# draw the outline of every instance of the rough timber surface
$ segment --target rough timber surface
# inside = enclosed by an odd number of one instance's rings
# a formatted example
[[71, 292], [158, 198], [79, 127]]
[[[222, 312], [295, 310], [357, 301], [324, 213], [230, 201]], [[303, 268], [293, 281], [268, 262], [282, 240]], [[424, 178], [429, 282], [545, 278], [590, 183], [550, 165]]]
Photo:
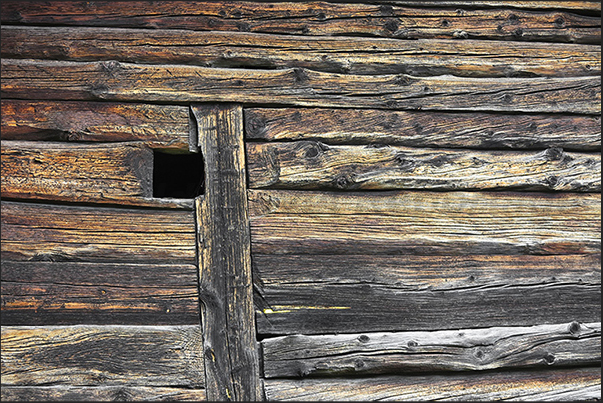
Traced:
[[196, 389], [165, 387], [123, 386], [62, 386], [1, 386], [1, 399], [7, 401], [89, 401], [94, 402], [105, 401], [206, 401], [206, 393], [205, 389]]
[[122, 103], [94, 102], [44, 101], [8, 100], [4, 98], [1, 102], [2, 119], [1, 132], [2, 140], [23, 140], [85, 142], [128, 142], [139, 141], [152, 148], [187, 151], [189, 147], [189, 109], [184, 106]]
[[328, 144], [363, 144], [442, 148], [497, 149], [535, 149], [558, 148], [574, 151], [599, 151], [601, 147], [601, 116], [550, 114], [497, 114], [493, 113], [397, 111], [361, 109], [305, 108], [245, 108], [245, 132], [247, 141], [288, 141], [313, 140]]
[[199, 313], [196, 265], [90, 263], [82, 262], [8, 261], [1, 262], [2, 272], [1, 294], [2, 302], [1, 325], [123, 324], [190, 325], [199, 324]]
[[578, 153], [566, 152], [560, 148], [550, 148], [543, 151], [477, 151], [449, 149], [415, 148], [392, 146], [368, 145], [364, 146], [328, 145], [320, 142], [303, 140], [291, 142], [251, 143], [246, 144], [250, 188], [313, 189], [350, 190], [362, 189], [379, 190], [407, 189], [420, 190], [469, 190], [512, 189], [594, 192], [601, 191], [601, 155], [597, 153]]
[[257, 69], [227, 69], [180, 65], [160, 65], [136, 64], [113, 61], [89, 62], [53, 61], [26, 59], [2, 59], [2, 77], [1, 94], [3, 98], [34, 99], [94, 100], [179, 103], [202, 102], [232, 102], [327, 107], [416, 110], [435, 110], [564, 113], [601, 114], [601, 77], [474, 78], [445, 75], [429, 77], [417, 77], [405, 74], [361, 75], [320, 72], [297, 67], [271, 70]]
[[375, 400], [424, 401], [444, 400], [463, 401], [471, 400], [478, 401], [495, 401], [500, 400], [523, 401], [598, 401], [601, 395], [601, 367], [593, 367], [560, 369], [545, 371], [513, 371], [459, 374], [403, 376], [385, 376], [362, 378], [306, 379], [301, 380], [285, 379], [269, 379], [265, 381], [265, 388], [268, 400], [299, 401], [371, 401]]
[[419, 255], [465, 255], [469, 253], [479, 255], [555, 255], [601, 253], [600, 232], [601, 194], [588, 194], [520, 192], [326, 192], [303, 191], [249, 190], [249, 198], [252, 250], [253, 254], [380, 255], [414, 254]]
[[478, 371], [506, 368], [565, 366], [586, 366], [599, 364], [601, 357], [601, 322], [583, 324], [572, 322], [567, 324], [500, 328], [464, 329], [449, 331], [349, 334], [333, 335], [296, 335], [263, 339], [262, 345], [265, 378], [284, 377], [331, 376], [380, 374], [419, 373], [443, 371]]
[[97, 3], [59, 1], [48, 4], [5, 0], [2, 4], [2, 24], [38, 24], [128, 27], [141, 28], [178, 28], [191, 30], [278, 33], [305, 35], [352, 36], [372, 36], [405, 39], [438, 38], [463, 40], [484, 39], [523, 41], [573, 42], [599, 44], [601, 36], [600, 4], [589, 2], [473, 2], [461, 1], [439, 2], [403, 2], [389, 1], [382, 4], [365, 4], [321, 2], [242, 2], [130, 1]]
[[2, 386], [41, 386], [54, 385], [87, 386], [109, 386], [120, 385], [200, 388], [204, 386], [204, 374], [201, 350], [201, 333], [198, 326], [50, 326], [46, 327], [28, 326], [22, 327], [2, 326]]
[[205, 160], [206, 185], [204, 197], [196, 199], [196, 214], [197, 218], [200, 300], [202, 304], [203, 354], [205, 359], [207, 394], [209, 400], [254, 401], [264, 399], [260, 381], [259, 356], [257, 351], [254, 315], [249, 224], [245, 169], [245, 155], [243, 139], [243, 114], [241, 105], [200, 106], [196, 105], [191, 108], [198, 126], [198, 143]]
[[83, 61], [115, 60], [134, 63], [189, 64], [207, 67], [240, 68], [278, 68], [297, 67], [326, 72], [358, 74], [409, 74], [415, 76], [441, 75], [446, 74], [471, 77], [551, 77], [598, 76], [601, 72], [601, 55], [599, 45], [556, 44], [553, 48], [550, 44], [539, 42], [518, 43], [511, 47], [505, 42], [487, 41], [430, 40], [426, 39], [407, 41], [392, 39], [325, 37], [222, 32], [206, 32], [175, 30], [150, 30], [110, 28], [2, 26], [2, 57]]
[[111, 263], [196, 264], [195, 225], [193, 212], [187, 211], [96, 207], [57, 205], [2, 201], [1, 256], [2, 260], [33, 261], [74, 261]]

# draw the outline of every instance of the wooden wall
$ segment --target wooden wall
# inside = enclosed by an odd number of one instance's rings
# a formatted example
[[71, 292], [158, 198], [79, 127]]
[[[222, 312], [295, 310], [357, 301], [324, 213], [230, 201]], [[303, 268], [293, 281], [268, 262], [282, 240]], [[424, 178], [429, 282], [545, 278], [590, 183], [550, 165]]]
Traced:
[[[600, 2], [518, 1], [224, 2], [220, 1], [36, 2], [2, 1], [2, 129], [2, 398], [10, 400], [320, 400], [600, 400], [601, 35]], [[200, 152], [205, 162], [192, 170], [205, 176], [204, 197], [156, 197], [158, 153], [185, 158]]]

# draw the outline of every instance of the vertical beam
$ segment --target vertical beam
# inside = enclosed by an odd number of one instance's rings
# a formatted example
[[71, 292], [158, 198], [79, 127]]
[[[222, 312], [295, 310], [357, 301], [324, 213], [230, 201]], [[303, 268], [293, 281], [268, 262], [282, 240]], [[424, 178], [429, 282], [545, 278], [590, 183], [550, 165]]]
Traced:
[[250, 253], [250, 238], [247, 200], [243, 132], [243, 114], [240, 105], [193, 106], [192, 111], [197, 123], [199, 144], [204, 158], [206, 175], [205, 196], [196, 200], [196, 206], [200, 279], [200, 296], [203, 312], [202, 316], [207, 395], [208, 400], [237, 401], [252, 401], [263, 400], [260, 378], [253, 305]]

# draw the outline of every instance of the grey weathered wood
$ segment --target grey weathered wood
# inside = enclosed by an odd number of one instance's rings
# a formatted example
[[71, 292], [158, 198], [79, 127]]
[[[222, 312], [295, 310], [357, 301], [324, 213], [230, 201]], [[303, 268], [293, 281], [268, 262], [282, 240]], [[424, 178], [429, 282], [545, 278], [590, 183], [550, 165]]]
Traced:
[[161, 387], [127, 386], [1, 386], [1, 397], [3, 401], [91, 401], [95, 402], [102, 401], [117, 401], [121, 400], [138, 401], [206, 401], [206, 394], [204, 389], [193, 389]]
[[241, 105], [219, 105], [215, 106], [193, 106], [192, 110], [197, 122], [199, 137], [199, 145], [205, 161], [206, 183], [204, 198], [196, 199], [196, 207], [200, 280], [200, 298], [203, 308], [203, 353], [205, 358], [207, 394], [209, 400], [253, 401], [262, 399], [254, 317], [250, 253], [250, 240], [245, 171], [245, 157], [243, 139], [243, 115]]
[[421, 39], [413, 41], [404, 41], [393, 39], [291, 36], [232, 32], [204, 32], [180, 30], [150, 30], [112, 28], [4, 26], [2, 30], [2, 58], [48, 59], [80, 61], [116, 60], [134, 63], [189, 64], [207, 67], [240, 68], [275, 68], [298, 67], [327, 72], [361, 74], [397, 74], [402, 73], [420, 76], [448, 74], [472, 77], [544, 77], [597, 76], [601, 74], [601, 47], [593, 45], [559, 44], [553, 47], [545, 43], [519, 43], [511, 47], [497, 41], [469, 41]]
[[101, 324], [147, 324], [164, 325], [199, 324], [197, 269], [195, 265], [173, 265], [109, 263], [61, 262], [28, 262], [3, 260], [1, 264], [2, 272], [1, 279], [2, 325], [36, 325]]
[[594, 401], [601, 398], [601, 368], [597, 367], [573, 368], [539, 371], [507, 371], [501, 372], [406, 376], [386, 376], [362, 378], [306, 379], [301, 380], [269, 379], [264, 382], [268, 400], [311, 401], [363, 401], [382, 400], [427, 401], [442, 400], [465, 401], [469, 400], [484, 401], [508, 400], [513, 401]]
[[364, 189], [381, 190], [404, 189], [468, 190], [511, 189], [599, 192], [601, 188], [601, 155], [596, 153], [581, 154], [566, 152], [559, 148], [552, 148], [542, 151], [479, 151], [444, 149], [420, 149], [395, 146], [362, 146], [334, 145], [328, 146], [321, 142], [305, 141], [270, 143], [248, 143], [246, 147], [249, 170], [249, 188], [311, 189], [332, 189], [347, 190]]
[[187, 106], [96, 102], [44, 101], [3, 100], [1, 102], [2, 119], [1, 134], [2, 140], [84, 141], [93, 142], [141, 141], [153, 148], [187, 151], [189, 147], [189, 111]]
[[65, 385], [100, 386], [120, 385], [200, 388], [204, 386], [204, 374], [201, 350], [201, 332], [198, 326], [56, 326], [40, 327], [30, 326], [22, 327], [2, 326], [2, 386]]
[[252, 240], [253, 254], [380, 255], [414, 254], [419, 255], [524, 255], [528, 254], [553, 255], [600, 253], [601, 247], [600, 232], [601, 194], [480, 192], [330, 192], [249, 190]]
[[505, 114], [457, 112], [443, 113], [437, 112], [339, 109], [317, 108], [245, 108], [245, 131], [247, 140], [280, 141], [305, 140], [315, 140], [330, 144], [368, 144], [419, 147], [507, 149], [537, 149], [556, 147], [577, 151], [599, 151], [601, 146], [601, 116], [565, 115]]
[[194, 213], [189, 211], [72, 206], [66, 206], [2, 201], [1, 260], [70, 261], [82, 261], [93, 262], [177, 264], [196, 264], [196, 249]]
[[573, 322], [566, 324], [501, 328], [467, 329], [427, 332], [374, 333], [311, 336], [299, 335], [263, 339], [262, 344], [264, 376], [268, 378], [332, 375], [406, 373], [446, 371], [488, 370], [506, 368], [562, 366], [586, 366], [599, 364], [601, 359], [601, 323], [584, 323]]
[[549, 112], [601, 114], [601, 77], [525, 78], [475, 78], [450, 76], [418, 77], [403, 74], [367, 75], [342, 74], [313, 71], [301, 68], [292, 68], [271, 70], [253, 69], [226, 69], [179, 65], [152, 65], [124, 63], [113, 61], [85, 62], [2, 59], [2, 77], [1, 94], [3, 98], [126, 101], [181, 102], [230, 102], [331, 107], [359, 107], [363, 108], [527, 112]]
[[124, 1], [107, 4], [97, 3], [55, 1], [42, 6], [36, 2], [6, 1], [2, 5], [2, 23], [105, 26], [157, 28], [179, 28], [197, 30], [281, 33], [306, 35], [375, 36], [405, 39], [429, 38], [468, 39], [500, 39], [516, 41], [534, 40], [539, 41], [576, 42], [599, 44], [601, 36], [600, 5], [589, 2], [539, 2], [533, 1], [513, 2], [463, 1], [433, 2], [370, 2], [374, 4], [355, 4], [347, 0], [338, 5], [333, 2], [230, 2], [226, 4], [220, 2], [152, 1]]

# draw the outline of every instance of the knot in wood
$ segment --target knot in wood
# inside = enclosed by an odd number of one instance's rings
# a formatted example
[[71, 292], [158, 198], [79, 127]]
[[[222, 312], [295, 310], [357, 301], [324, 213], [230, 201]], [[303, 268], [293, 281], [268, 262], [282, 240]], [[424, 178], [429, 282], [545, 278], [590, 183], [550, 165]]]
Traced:
[[333, 181], [333, 186], [336, 188], [344, 190], [347, 189], [351, 188], [355, 183], [355, 179], [356, 175], [354, 173], [350, 173], [348, 174], [342, 174], [336, 177]]
[[575, 321], [573, 321], [568, 327], [569, 332], [574, 335], [580, 333], [581, 329], [581, 326], [579, 322]]
[[256, 115], [249, 115], [246, 120], [245, 125], [245, 130], [247, 134], [252, 135], [258, 135], [262, 134], [266, 132], [266, 124], [265, 119], [261, 117]]
[[369, 341], [370, 341], [370, 337], [366, 335], [360, 335], [358, 338], [359, 341], [365, 343]]

